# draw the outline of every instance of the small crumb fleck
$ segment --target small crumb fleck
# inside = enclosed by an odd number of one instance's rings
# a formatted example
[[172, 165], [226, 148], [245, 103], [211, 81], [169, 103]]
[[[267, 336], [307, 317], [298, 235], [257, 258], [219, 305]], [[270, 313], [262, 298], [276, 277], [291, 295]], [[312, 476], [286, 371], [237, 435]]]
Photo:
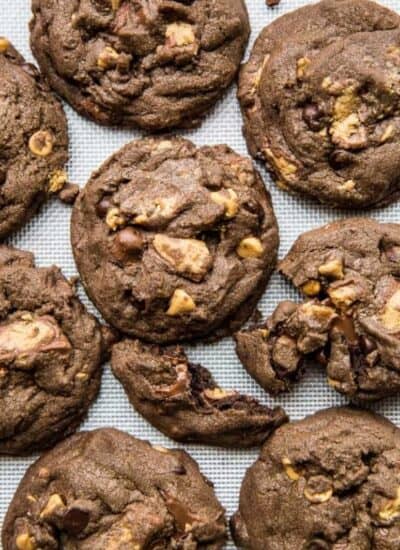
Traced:
[[58, 195], [61, 201], [67, 204], [73, 204], [75, 201], [79, 193], [80, 189], [80, 188], [77, 184], [67, 183], [66, 183]]

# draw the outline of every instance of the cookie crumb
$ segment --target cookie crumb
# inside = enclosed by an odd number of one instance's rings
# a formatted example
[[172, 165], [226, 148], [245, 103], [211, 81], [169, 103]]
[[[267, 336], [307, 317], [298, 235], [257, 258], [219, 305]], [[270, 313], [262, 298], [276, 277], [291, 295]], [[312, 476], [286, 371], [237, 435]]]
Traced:
[[73, 204], [77, 198], [79, 194], [80, 190], [80, 187], [76, 184], [70, 183], [66, 183], [62, 189], [59, 193], [58, 196], [61, 201], [67, 204]]

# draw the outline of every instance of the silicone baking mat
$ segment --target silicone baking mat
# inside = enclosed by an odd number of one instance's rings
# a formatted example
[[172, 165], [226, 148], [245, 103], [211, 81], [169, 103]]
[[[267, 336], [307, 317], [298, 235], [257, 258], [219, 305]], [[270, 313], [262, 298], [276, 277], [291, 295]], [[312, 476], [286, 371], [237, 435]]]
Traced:
[[[310, 370], [292, 394], [272, 401], [242, 368], [235, 354], [232, 339], [226, 339], [216, 344], [187, 347], [190, 357], [208, 367], [221, 385], [253, 395], [265, 403], [282, 405], [293, 420], [326, 407], [345, 403], [344, 399], [328, 388], [322, 372]], [[57, 264], [67, 277], [77, 274], [71, 250], [69, 236], [70, 208], [53, 199], [26, 227], [10, 239], [12, 245], [35, 252], [37, 265]], [[66, 106], [69, 123], [70, 147], [70, 160], [68, 168], [71, 181], [84, 185], [91, 173], [112, 153], [129, 141], [140, 136], [140, 132], [102, 128], [80, 117]], [[120, 385], [106, 365], [100, 395], [81, 429], [92, 429], [104, 426], [113, 426], [158, 445], [179, 446], [162, 435], [132, 409]], [[191, 445], [185, 447], [199, 463], [203, 472], [214, 482], [217, 494], [230, 516], [237, 507], [241, 481], [246, 470], [256, 458], [258, 451], [238, 451]], [[297, 236], [304, 231], [351, 214], [333, 211], [297, 197], [293, 197], [275, 187], [264, 170], [260, 167], [266, 186], [271, 190], [275, 211], [279, 222], [281, 239], [280, 258], [284, 255]], [[199, 145], [225, 143], [241, 154], [248, 154], [241, 130], [241, 118], [236, 95], [236, 87], [234, 86], [197, 130], [182, 133]], [[29, 46], [28, 24], [30, 17], [30, 0], [0, 0], [0, 35], [7, 36], [27, 59], [33, 61]], [[27, 467], [36, 458], [12, 458], [0, 457], [0, 527], [12, 496]], [[263, 27], [280, 15], [307, 3], [303, 0], [282, 0], [280, 5], [272, 9], [267, 7], [264, 0], [246, 0], [251, 22], [252, 31], [249, 48]], [[259, 305], [264, 317], [272, 311], [277, 303], [283, 299], [296, 298], [296, 293], [275, 273]], [[400, 426], [400, 398], [383, 401], [374, 407]], [[370, 216], [383, 221], [398, 221], [400, 207], [400, 203], [391, 207], [367, 212]], [[386, 0], [381, 3], [400, 11], [400, 0]], [[81, 288], [81, 299], [94, 311]], [[226, 548], [235, 548], [231, 542]]]

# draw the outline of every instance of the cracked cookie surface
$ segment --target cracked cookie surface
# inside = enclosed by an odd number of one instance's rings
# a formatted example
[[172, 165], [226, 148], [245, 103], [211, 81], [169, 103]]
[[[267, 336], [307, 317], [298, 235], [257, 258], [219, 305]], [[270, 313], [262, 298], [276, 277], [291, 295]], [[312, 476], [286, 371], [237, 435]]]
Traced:
[[384, 550], [398, 548], [400, 543], [400, 477], [399, 472], [400, 450], [400, 430], [384, 418], [366, 411], [339, 408], [324, 410], [302, 420], [284, 425], [276, 431], [263, 447], [259, 458], [247, 472], [241, 487], [239, 510], [233, 517], [231, 524], [234, 537], [239, 547], [255, 550], [304, 550], [308, 549], [329, 550]]
[[109, 550], [168, 549], [194, 550], [198, 549], [217, 550], [224, 547], [226, 536], [226, 525], [224, 511], [217, 499], [211, 484], [201, 473], [196, 462], [184, 451], [153, 447], [147, 442], [136, 439], [128, 434], [114, 429], [108, 428], [76, 434], [47, 453], [29, 468], [19, 487], [9, 508], [4, 524], [2, 537], [4, 550], [28, 550], [61, 548], [71, 550], [105, 549]]
[[75, 204], [71, 225], [74, 254], [86, 290], [107, 321], [123, 332], [153, 342], [162, 343], [193, 339], [207, 335], [214, 338], [228, 333], [242, 325], [251, 313], [266, 284], [275, 263], [278, 243], [278, 231], [269, 196], [258, 173], [254, 169], [250, 160], [240, 156], [224, 145], [197, 148], [189, 141], [178, 138], [163, 140], [149, 138], [130, 143], [114, 155], [93, 175]]
[[57, 267], [36, 268], [31, 254], [1, 245], [0, 250], [0, 454], [23, 454], [48, 447], [73, 432], [84, 418], [99, 389], [103, 355], [106, 340], [98, 323], [85, 309], [76, 296], [74, 287], [63, 276]]
[[68, 175], [62, 170], [68, 158], [68, 146], [67, 123], [61, 104], [52, 93], [34, 66], [26, 62], [5, 38], [0, 38], [0, 170], [0, 239], [2, 240], [25, 223], [51, 194], [59, 191]]
[[318, 361], [326, 370], [329, 384], [335, 389], [355, 400], [376, 400], [400, 392], [400, 280], [400, 225], [379, 223], [371, 219], [355, 218], [332, 223], [301, 235], [279, 265], [279, 269], [307, 299], [305, 303], [282, 302], [265, 324], [236, 334], [237, 350], [242, 362], [257, 381], [268, 391], [275, 393], [287, 390], [301, 374], [306, 360]]
[[32, 5], [31, 44], [33, 52], [52, 87], [80, 113], [101, 124], [135, 126], [153, 130], [175, 127], [190, 127], [198, 124], [201, 118], [216, 102], [235, 77], [248, 39], [249, 29], [247, 12], [243, 0], [34, 0]]
[[184, 442], [195, 442], [235, 448], [243, 448], [261, 445], [274, 430], [288, 419], [285, 412], [279, 407], [272, 409], [259, 403], [256, 399], [233, 391], [224, 390], [217, 385], [209, 371], [200, 365], [190, 363], [182, 348], [178, 347], [161, 348], [157, 346], [145, 345], [138, 341], [125, 340], [113, 346], [112, 353], [112, 371], [123, 385], [131, 402], [137, 411], [162, 432], [173, 439]]
[[241, 69], [239, 91], [244, 121], [244, 128], [249, 148], [252, 154], [266, 161], [279, 187], [311, 197], [335, 207], [358, 208], [390, 202], [398, 197], [400, 185], [399, 173], [400, 159], [399, 149], [400, 131], [400, 17], [395, 13], [370, 1], [360, 0], [324, 0], [316, 4], [303, 7], [276, 20], [262, 31], [255, 44], [249, 60]]

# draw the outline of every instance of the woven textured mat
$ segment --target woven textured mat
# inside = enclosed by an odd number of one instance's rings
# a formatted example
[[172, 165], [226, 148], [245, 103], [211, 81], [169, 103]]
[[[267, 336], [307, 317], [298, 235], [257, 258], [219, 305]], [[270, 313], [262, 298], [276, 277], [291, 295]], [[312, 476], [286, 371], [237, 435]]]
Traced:
[[[187, 348], [191, 358], [209, 368], [222, 386], [254, 395], [263, 402], [281, 404], [293, 420], [326, 407], [346, 402], [327, 386], [322, 373], [312, 369], [291, 395], [271, 400], [246, 373], [236, 357], [231, 338], [217, 344]], [[37, 265], [57, 264], [67, 277], [77, 274], [72, 255], [69, 237], [70, 208], [54, 199], [24, 228], [10, 240], [11, 244], [35, 252]], [[84, 185], [90, 175], [108, 156], [130, 140], [140, 136], [140, 132], [105, 129], [85, 120], [66, 107], [69, 123], [70, 145], [70, 160], [68, 168], [71, 181]], [[132, 409], [120, 385], [106, 366], [100, 395], [81, 429], [90, 429], [106, 426], [113, 426], [159, 445], [178, 446], [163, 436]], [[234, 451], [191, 445], [184, 446], [199, 463], [203, 472], [214, 482], [217, 494], [230, 515], [237, 507], [240, 484], [246, 469], [256, 459], [257, 451]], [[281, 242], [280, 257], [284, 255], [295, 238], [302, 232], [345, 215], [289, 195], [277, 189], [265, 172], [261, 169], [266, 185], [271, 191], [280, 229]], [[241, 118], [236, 96], [236, 88], [232, 87], [228, 94], [205, 120], [198, 130], [183, 133], [198, 145], [226, 143], [241, 154], [247, 153], [241, 130]], [[7, 36], [28, 60], [33, 60], [29, 47], [28, 22], [30, 18], [30, 2], [26, 0], [0, 0], [0, 35]], [[35, 458], [0, 458], [0, 527], [8, 505], [17, 486], [27, 467]], [[307, 3], [303, 0], [282, 0], [279, 6], [272, 9], [266, 7], [265, 0], [246, 0], [250, 15], [252, 30], [250, 46], [261, 29], [279, 15]], [[296, 298], [296, 293], [275, 273], [259, 306], [264, 316], [272, 311], [277, 303], [283, 299]], [[400, 426], [400, 398], [386, 400], [373, 407]], [[370, 212], [369, 215], [383, 221], [398, 221], [400, 213], [400, 203], [391, 207]], [[400, 11], [400, 0], [386, 0], [381, 3]], [[81, 289], [81, 297], [93, 312], [94, 310]]]

